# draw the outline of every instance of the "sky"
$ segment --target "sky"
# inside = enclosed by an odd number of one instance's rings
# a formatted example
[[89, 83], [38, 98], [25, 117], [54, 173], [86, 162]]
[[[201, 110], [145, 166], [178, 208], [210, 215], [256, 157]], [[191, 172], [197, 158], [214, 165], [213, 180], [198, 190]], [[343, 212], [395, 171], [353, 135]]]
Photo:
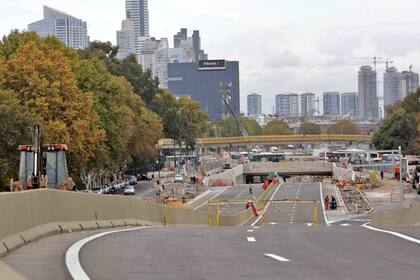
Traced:
[[[360, 65], [372, 63], [371, 59], [360, 59], [377, 55], [393, 61], [399, 71], [407, 70], [412, 63], [414, 71], [420, 72], [420, 1], [415, 0], [164, 0], [149, 0], [150, 22], [151, 36], [169, 38], [171, 43], [173, 35], [182, 27], [200, 30], [203, 47], [211, 59], [223, 58], [240, 61], [241, 110], [246, 112], [246, 95], [255, 92], [262, 95], [264, 113], [272, 113], [275, 94], [312, 92], [319, 94], [326, 91], [353, 92], [357, 91], [357, 70]], [[98, 40], [116, 42], [115, 34], [125, 16], [125, 0], [74, 0], [70, 1], [48, 0], [13, 0], [0, 3], [0, 35], [7, 34], [12, 28], [25, 29], [27, 24], [42, 18], [42, 6], [47, 5], [71, 14], [88, 22], [88, 32], [92, 40]], [[380, 64], [378, 68], [378, 81], [382, 82], [382, 74], [386, 65]], [[382, 95], [383, 83], [378, 83], [379, 95]]]

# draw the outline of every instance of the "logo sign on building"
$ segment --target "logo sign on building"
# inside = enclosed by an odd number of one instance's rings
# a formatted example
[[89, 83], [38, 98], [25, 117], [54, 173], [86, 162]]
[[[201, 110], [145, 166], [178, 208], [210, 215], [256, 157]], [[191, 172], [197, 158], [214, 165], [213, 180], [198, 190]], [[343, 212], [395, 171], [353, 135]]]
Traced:
[[198, 70], [201, 71], [209, 71], [222, 70], [226, 70], [226, 61], [224, 60], [200, 60]]

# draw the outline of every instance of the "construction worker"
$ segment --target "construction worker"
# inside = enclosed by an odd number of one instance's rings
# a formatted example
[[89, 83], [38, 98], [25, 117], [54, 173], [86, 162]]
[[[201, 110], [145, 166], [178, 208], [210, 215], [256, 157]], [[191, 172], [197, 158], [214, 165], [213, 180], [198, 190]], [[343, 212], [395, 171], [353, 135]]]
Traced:
[[252, 185], [250, 185], [249, 190], [249, 194], [252, 195], [253, 194], [253, 190]]
[[332, 210], [336, 210], [337, 208], [337, 202], [334, 196], [332, 194], [331, 197], [331, 205], [330, 209]]
[[329, 208], [329, 201], [330, 203], [329, 195], [326, 195], [324, 200], [324, 204], [325, 210], [328, 210]]

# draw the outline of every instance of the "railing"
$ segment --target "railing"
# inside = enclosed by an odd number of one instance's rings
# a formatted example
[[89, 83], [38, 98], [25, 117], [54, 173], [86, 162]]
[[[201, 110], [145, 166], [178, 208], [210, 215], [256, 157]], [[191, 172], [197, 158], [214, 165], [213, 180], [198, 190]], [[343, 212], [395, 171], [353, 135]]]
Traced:
[[354, 141], [371, 143], [372, 139], [372, 135], [334, 135], [288, 135], [258, 136], [236, 137], [230, 137], [208, 138], [201, 138], [197, 139], [197, 143], [201, 145], [222, 144], [229, 144], [252, 143], [261, 143], [265, 142], [272, 143], [279, 143], [283, 142], [287, 143], [300, 142], [338, 142], [342, 141], [345, 142]]

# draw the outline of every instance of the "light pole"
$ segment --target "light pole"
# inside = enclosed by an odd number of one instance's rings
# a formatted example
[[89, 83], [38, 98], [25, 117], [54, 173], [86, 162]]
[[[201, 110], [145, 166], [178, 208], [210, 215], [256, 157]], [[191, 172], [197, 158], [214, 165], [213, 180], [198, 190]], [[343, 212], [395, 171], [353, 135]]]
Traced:
[[401, 146], [398, 147], [399, 153], [399, 157], [400, 161], [399, 168], [400, 166], [399, 178], [401, 198], [402, 200], [406, 199], [404, 197], [404, 187], [402, 183], [402, 151]]

